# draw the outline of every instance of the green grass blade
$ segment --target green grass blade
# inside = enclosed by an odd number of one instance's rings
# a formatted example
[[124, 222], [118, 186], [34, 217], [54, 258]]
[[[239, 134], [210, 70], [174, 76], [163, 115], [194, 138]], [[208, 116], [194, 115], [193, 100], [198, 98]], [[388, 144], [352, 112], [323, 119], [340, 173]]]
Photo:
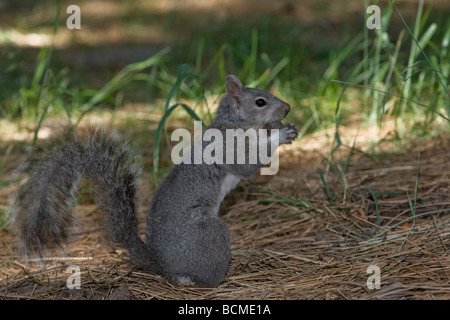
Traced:
[[[50, 70], [49, 68], [55, 40], [58, 28], [60, 15], [61, 13], [62, 1], [59, 1], [58, 6], [57, 13], [55, 18], [53, 40], [52, 44], [49, 48], [41, 49], [38, 58], [38, 65], [35, 71], [32, 86], [32, 91], [40, 79], [42, 79], [42, 84], [39, 85], [39, 97], [36, 112], [36, 118], [38, 121], [37, 125], [34, 131], [33, 144], [34, 146], [37, 142], [38, 135], [43, 121], [46, 116], [51, 105], [52, 104], [46, 101], [47, 97], [48, 89], [50, 78]], [[43, 112], [39, 115], [40, 110], [42, 105], [44, 105]]]
[[166, 121], [170, 115], [176, 108], [181, 106], [188, 114], [192, 119], [197, 121], [201, 121], [197, 114], [191, 108], [185, 104], [175, 104], [168, 108], [164, 114], [160, 121], [157, 129], [155, 133], [155, 140], [153, 154], [153, 167], [154, 183], [157, 184], [157, 175], [159, 167], [160, 144], [161, 136], [163, 130], [165, 126]]
[[[446, 84], [447, 82], [448, 84], [448, 79], [444, 74], [443, 72], [435, 68], [426, 54], [423, 50], [415, 36], [414, 37], [415, 33], [411, 32], [410, 28], [409, 28], [399, 11], [397, 7], [395, 6], [394, 1], [391, 1], [392, 4], [397, 13], [406, 29], [411, 36], [413, 40], [413, 41], [419, 49], [420, 51], [435, 73], [438, 74], [438, 79], [444, 91], [449, 98], [450, 98], [450, 93], [449, 89]], [[419, 9], [420, 7], [420, 3], [424, 4], [423, 3], [423, 0], [419, 3]], [[412, 65], [408, 63], [408, 66]], [[442, 78], [444, 78], [445, 82], [444, 82]]]
[[136, 73], [140, 72], [144, 70], [161, 62], [162, 58], [167, 55], [170, 50], [169, 48], [165, 48], [151, 57], [143, 61], [138, 62], [130, 64], [125, 67], [98, 91], [94, 95], [87, 103], [80, 107], [80, 111], [81, 113], [77, 121], [76, 125], [78, 125], [86, 114], [91, 111], [101, 102], [105, 100], [109, 97], [115, 92], [121, 89], [132, 81], [134, 76], [136, 76]]
[[318, 168], [318, 172], [320, 179], [321, 180], [325, 191], [327, 196], [330, 203], [334, 201], [334, 198], [328, 186], [320, 169], [321, 168]]
[[[423, 50], [427, 45], [436, 32], [438, 27], [436, 23], [432, 23], [419, 40], [418, 42], [418, 46]], [[415, 51], [415, 59], [421, 52], [422, 51], [417, 51], [416, 53]]]
[[380, 224], [380, 214], [379, 209], [378, 200], [376, 195], [371, 188], [366, 185], [362, 185], [362, 187], [366, 188], [369, 192], [371, 196], [374, 201], [376, 214], [376, 224], [379, 228]]
[[444, 119], [450, 122], [450, 119], [446, 116], [438, 111], [435, 110], [431, 108], [431, 107], [420, 102], [409, 98], [405, 96], [388, 92], [381, 90], [365, 86], [338, 80], [331, 80], [329, 81], [334, 82], [346, 85], [350, 85], [354, 87], [357, 87], [370, 90], [375, 90], [387, 95], [401, 98], [418, 105], [432, 111]]
[[165, 113], [168, 110], [170, 103], [175, 95], [179, 90], [183, 81], [187, 78], [193, 75], [193, 74], [190, 70], [188, 65], [184, 64], [178, 66], [177, 77], [175, 82], [170, 91], [167, 97], [166, 102], [164, 109]]
[[414, 211], [412, 211], [412, 212], [414, 219], [414, 224], [415, 222], [416, 210], [418, 194], [419, 173], [420, 169], [420, 165], [421, 147], [421, 139], [419, 136], [419, 143], [418, 152], [417, 165], [416, 176], [415, 180], [414, 199]]

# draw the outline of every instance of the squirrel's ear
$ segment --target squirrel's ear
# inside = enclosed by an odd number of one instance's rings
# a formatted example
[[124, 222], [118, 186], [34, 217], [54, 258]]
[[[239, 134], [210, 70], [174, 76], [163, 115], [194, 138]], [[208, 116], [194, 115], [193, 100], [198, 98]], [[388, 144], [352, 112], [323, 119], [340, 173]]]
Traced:
[[240, 102], [242, 95], [242, 88], [243, 86], [239, 79], [234, 75], [228, 75], [226, 78], [226, 85], [227, 93], [238, 102]]

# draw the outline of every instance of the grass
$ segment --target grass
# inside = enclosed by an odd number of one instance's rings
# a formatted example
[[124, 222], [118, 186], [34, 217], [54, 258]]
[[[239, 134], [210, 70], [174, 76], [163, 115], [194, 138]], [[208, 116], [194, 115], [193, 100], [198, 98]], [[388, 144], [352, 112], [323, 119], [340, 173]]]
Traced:
[[[266, 16], [264, 22], [258, 27], [235, 26], [232, 19], [219, 24], [214, 31], [203, 30], [189, 43], [172, 49], [170, 54], [165, 50], [146, 60], [125, 67], [98, 89], [86, 88], [76, 84], [72, 85], [68, 70], [56, 73], [51, 65], [52, 47], [42, 49], [37, 57], [34, 74], [30, 83], [16, 88], [2, 102], [2, 116], [11, 119], [31, 116], [39, 131], [39, 124], [51, 109], [65, 112], [68, 120], [77, 123], [90, 111], [100, 105], [119, 105], [124, 94], [135, 91], [143, 82], [150, 95], [167, 99], [163, 110], [167, 111], [169, 102], [176, 97], [198, 102], [207, 95], [223, 93], [224, 76], [231, 71], [237, 74], [245, 85], [267, 89], [276, 88], [276, 94], [298, 105], [293, 114], [296, 120], [307, 124], [302, 128], [304, 135], [337, 122], [330, 115], [338, 100], [347, 103], [350, 95], [345, 92], [350, 87], [362, 88], [361, 92], [357, 94], [362, 103], [359, 107], [362, 117], [371, 125], [376, 123], [381, 126], [386, 117], [395, 116], [399, 124], [398, 129], [404, 131], [408, 121], [420, 122], [424, 116], [427, 120], [421, 127], [425, 131], [436, 123], [445, 124], [449, 119], [448, 92], [449, 55], [448, 46], [450, 35], [448, 22], [442, 17], [429, 24], [429, 10], [424, 10], [421, 0], [412, 31], [393, 2], [384, 8], [380, 30], [369, 30], [363, 26], [358, 34], [346, 34], [342, 39], [350, 39], [335, 47], [327, 48], [329, 53], [324, 55], [316, 50], [309, 54], [296, 36], [305, 32], [304, 27], [282, 21], [273, 16]], [[389, 30], [392, 14], [396, 14], [402, 19], [403, 31], [397, 36]], [[273, 49], [271, 33], [286, 34], [278, 40], [282, 43]], [[322, 66], [313, 74], [305, 61], [313, 61]], [[55, 33], [60, 20], [58, 11], [54, 25]], [[341, 117], [348, 117], [348, 111], [337, 113]], [[405, 43], [409, 38], [411, 42], [409, 48]], [[177, 68], [185, 73], [181, 78]], [[217, 42], [218, 35], [225, 40]]]

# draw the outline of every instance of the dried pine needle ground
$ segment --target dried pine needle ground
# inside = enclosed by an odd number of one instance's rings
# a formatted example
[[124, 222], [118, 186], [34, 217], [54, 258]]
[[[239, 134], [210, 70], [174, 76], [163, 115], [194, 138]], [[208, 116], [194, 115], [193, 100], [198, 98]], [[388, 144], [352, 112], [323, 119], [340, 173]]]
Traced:
[[[353, 156], [349, 164], [344, 186], [342, 179], [332, 171], [325, 161], [284, 166], [274, 178], [261, 177], [244, 183], [228, 197], [223, 209], [233, 240], [231, 249], [233, 254], [228, 276], [217, 289], [197, 289], [191, 285], [179, 286], [157, 276], [130, 269], [125, 252], [112, 250], [103, 242], [100, 229], [101, 213], [92, 205], [80, 205], [77, 209], [83, 223], [75, 242], [67, 250], [69, 256], [49, 261], [45, 269], [23, 264], [12, 243], [13, 235], [3, 231], [0, 246], [0, 298], [5, 299], [445, 299], [450, 299], [450, 261], [448, 249], [450, 236], [450, 166], [448, 159], [450, 152], [450, 140], [442, 138], [421, 146], [419, 168], [417, 172], [417, 147], [403, 154], [383, 157], [376, 163], [360, 155]], [[81, 290], [67, 289], [68, 265], [79, 265], [81, 273]], [[368, 267], [374, 265], [380, 269], [380, 289], [370, 289]], [[325, 173], [324, 180], [335, 198], [330, 203], [318, 173], [317, 166]], [[144, 205], [142, 211], [143, 218], [146, 210]], [[288, 157], [295, 163], [295, 157]]]

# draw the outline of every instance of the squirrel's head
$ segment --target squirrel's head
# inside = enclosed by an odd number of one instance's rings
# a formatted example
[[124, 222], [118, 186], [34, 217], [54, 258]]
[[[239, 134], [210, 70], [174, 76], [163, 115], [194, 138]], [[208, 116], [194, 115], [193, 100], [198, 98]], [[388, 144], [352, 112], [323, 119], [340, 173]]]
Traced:
[[[280, 120], [284, 119], [290, 110], [290, 106], [270, 93], [256, 88], [250, 88], [244, 87], [238, 78], [234, 75], [228, 75], [226, 79], [226, 84], [227, 96], [224, 98], [227, 99], [226, 107], [231, 109], [226, 111], [236, 120], [254, 123], [256, 126], [261, 127], [269, 123], [279, 122]], [[225, 110], [219, 110], [223, 112]]]

